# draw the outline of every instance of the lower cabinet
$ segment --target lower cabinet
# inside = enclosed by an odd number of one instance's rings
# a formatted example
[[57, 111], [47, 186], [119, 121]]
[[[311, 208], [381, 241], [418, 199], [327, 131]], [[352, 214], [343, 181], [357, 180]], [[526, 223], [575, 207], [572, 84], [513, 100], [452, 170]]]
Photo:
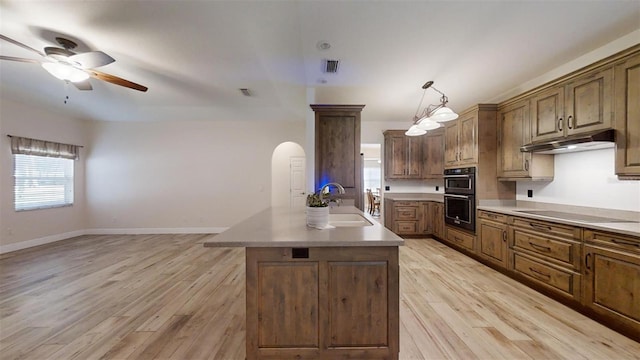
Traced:
[[444, 240], [448, 243], [454, 246], [471, 252], [475, 252], [476, 235], [471, 234], [445, 225], [445, 236]]
[[443, 203], [432, 201], [396, 201], [389, 199], [385, 199], [385, 214], [384, 221], [386, 227], [395, 233], [402, 236], [435, 236], [441, 239], [444, 239], [444, 207]]
[[399, 348], [399, 272], [397, 247], [367, 247], [335, 248], [247, 248], [247, 359], [397, 359]]
[[583, 304], [592, 310], [636, 334], [640, 334], [640, 238], [623, 236], [604, 232], [585, 230], [584, 261], [584, 287]]
[[507, 240], [507, 231], [506, 216], [504, 215], [483, 211], [479, 211], [478, 214], [479, 221], [478, 226], [478, 240], [479, 244], [478, 251], [478, 255], [489, 261], [505, 268], [507, 267], [508, 256], [507, 251], [508, 247]]
[[445, 235], [444, 224], [444, 204], [437, 202], [429, 202], [432, 224], [433, 222], [432, 231], [432, 235], [440, 239], [444, 239]]

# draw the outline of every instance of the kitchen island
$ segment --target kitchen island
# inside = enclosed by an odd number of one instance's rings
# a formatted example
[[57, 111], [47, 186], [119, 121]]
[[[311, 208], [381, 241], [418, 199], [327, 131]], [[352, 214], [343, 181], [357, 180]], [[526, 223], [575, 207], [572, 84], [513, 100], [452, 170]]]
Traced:
[[335, 359], [344, 358], [377, 359], [397, 359], [399, 350], [399, 282], [398, 247], [404, 243], [402, 239], [353, 206], [331, 208], [331, 222], [334, 228], [320, 230], [307, 227], [304, 209], [271, 208], [250, 217], [204, 243], [205, 247], [246, 247], [246, 359]]

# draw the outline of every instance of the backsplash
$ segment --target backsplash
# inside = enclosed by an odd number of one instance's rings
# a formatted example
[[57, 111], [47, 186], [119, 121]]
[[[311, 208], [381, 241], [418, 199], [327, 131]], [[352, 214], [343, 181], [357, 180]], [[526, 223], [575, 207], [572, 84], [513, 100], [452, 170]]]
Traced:
[[[640, 181], [619, 181], [615, 174], [615, 148], [605, 149], [555, 155], [555, 173], [553, 182], [518, 182], [516, 199], [519, 200], [610, 209], [634, 211], [640, 211]], [[532, 190], [533, 197], [527, 197], [528, 190]]]
[[[384, 190], [388, 192], [401, 193], [444, 193], [444, 186], [443, 180], [386, 180], [383, 186], [385, 185], [390, 187], [390, 190]], [[436, 191], [436, 185], [439, 188]]]

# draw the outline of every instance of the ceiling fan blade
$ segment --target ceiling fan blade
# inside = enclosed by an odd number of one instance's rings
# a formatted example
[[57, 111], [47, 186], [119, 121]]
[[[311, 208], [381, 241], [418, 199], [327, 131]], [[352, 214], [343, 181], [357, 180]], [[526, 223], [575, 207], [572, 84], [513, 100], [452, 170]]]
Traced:
[[101, 51], [90, 51], [92, 52], [87, 52], [73, 55], [69, 57], [69, 60], [76, 62], [84, 69], [89, 69], [104, 66], [111, 63], [115, 61], [112, 57]]
[[143, 85], [137, 84], [132, 82], [113, 75], [107, 74], [96, 70], [90, 69], [92, 70], [85, 70], [90, 76], [100, 80], [106, 81], [114, 84], [140, 91], [145, 92], [149, 89]]
[[39, 64], [43, 62], [42, 61], [33, 59], [22, 58], [7, 56], [0, 55], [0, 59], [3, 60], [15, 61], [20, 62], [31, 63], [35, 63]]
[[82, 90], [92, 90], [92, 87], [88, 79], [85, 80], [80, 82], [72, 82], [72, 83], [77, 89]]
[[43, 52], [40, 51], [30, 47], [22, 43], [7, 37], [1, 34], [0, 35], [0, 39], [2, 39], [13, 44], [23, 48], [34, 52], [38, 54], [43, 57], [45, 56]]

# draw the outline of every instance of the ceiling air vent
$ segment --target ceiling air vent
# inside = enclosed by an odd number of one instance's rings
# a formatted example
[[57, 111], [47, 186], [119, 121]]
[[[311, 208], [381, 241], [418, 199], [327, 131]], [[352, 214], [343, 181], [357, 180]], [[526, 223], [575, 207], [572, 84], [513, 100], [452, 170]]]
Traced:
[[323, 72], [328, 73], [337, 73], [339, 64], [339, 60], [334, 60], [327, 59], [323, 60]]
[[248, 97], [252, 95], [249, 89], [247, 88], [241, 88], [239, 89], [240, 91], [243, 95]]

